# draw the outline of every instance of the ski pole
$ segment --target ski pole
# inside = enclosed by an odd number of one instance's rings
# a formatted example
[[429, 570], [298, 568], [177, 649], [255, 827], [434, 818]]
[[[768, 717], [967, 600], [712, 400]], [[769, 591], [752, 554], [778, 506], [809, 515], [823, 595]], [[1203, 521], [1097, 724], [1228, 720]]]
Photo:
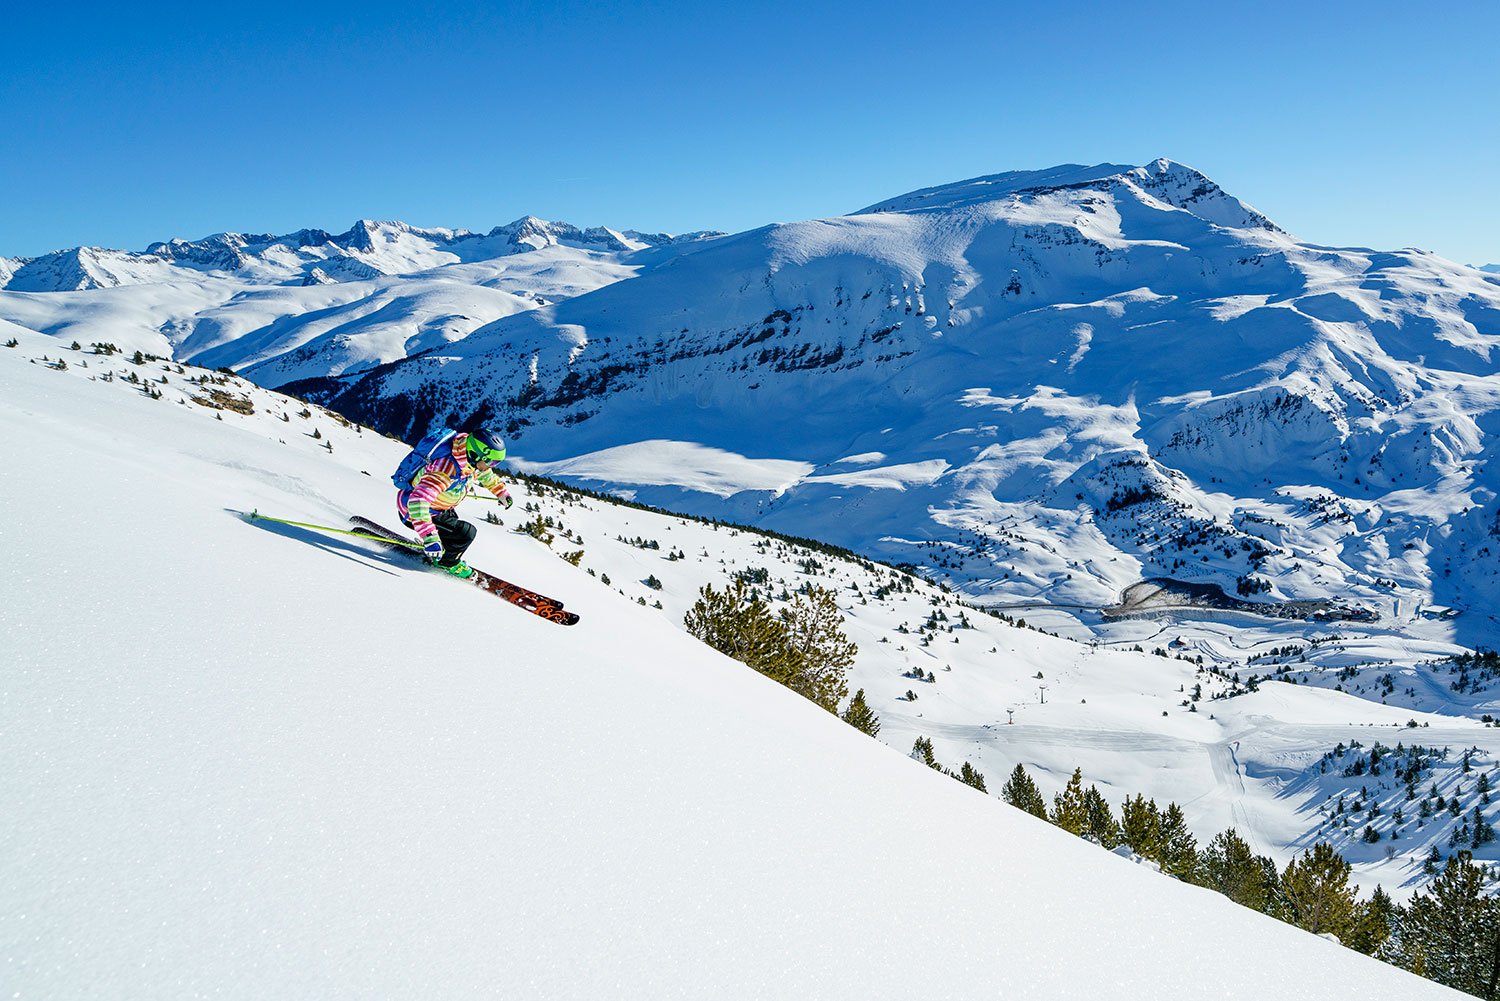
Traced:
[[403, 542], [367, 533], [340, 529], [328, 526], [299, 522], [259, 515], [257, 510], [252, 510], [249, 516], [251, 520], [263, 520], [303, 528], [373, 540], [390, 544], [400, 545], [413, 550], [420, 550], [424, 547], [413, 542]]

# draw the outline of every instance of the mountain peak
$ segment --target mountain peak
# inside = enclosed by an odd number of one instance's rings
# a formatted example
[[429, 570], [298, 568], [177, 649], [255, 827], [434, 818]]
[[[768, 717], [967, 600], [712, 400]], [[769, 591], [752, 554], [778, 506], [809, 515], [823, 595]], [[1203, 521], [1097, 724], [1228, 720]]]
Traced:
[[21, 262], [9, 262], [10, 272], [4, 287], [12, 291], [74, 291], [115, 287], [133, 282], [134, 260], [130, 254], [100, 248], [81, 246]]
[[1128, 171], [1123, 179], [1139, 186], [1143, 191], [1175, 208], [1190, 212], [1214, 224], [1231, 228], [1264, 229], [1279, 233], [1284, 232], [1265, 216], [1225, 191], [1214, 181], [1197, 169], [1166, 158], [1158, 158], [1149, 165]]
[[1071, 187], [1120, 176], [1130, 171], [1144, 169], [1127, 165], [1103, 163], [1091, 166], [1065, 164], [1038, 170], [1009, 171], [916, 190], [866, 207], [851, 214], [856, 215], [889, 212], [908, 212], [926, 209], [947, 208], [998, 200], [1013, 194], [1053, 188]]
[[1039, 170], [1004, 172], [918, 190], [871, 205], [852, 214], [936, 211], [1038, 196], [1050, 192], [1088, 188], [1106, 190], [1128, 186], [1174, 208], [1189, 211], [1211, 223], [1225, 227], [1279, 230], [1270, 220], [1227, 193], [1201, 171], [1163, 156], [1143, 166], [1102, 163], [1090, 166], [1065, 164]]
[[628, 237], [621, 233], [603, 226], [582, 229], [563, 221], [550, 222], [528, 214], [506, 226], [498, 227], [490, 234], [507, 236], [511, 244], [519, 248], [536, 249], [563, 243], [604, 251], [622, 253], [640, 249], [649, 244]]

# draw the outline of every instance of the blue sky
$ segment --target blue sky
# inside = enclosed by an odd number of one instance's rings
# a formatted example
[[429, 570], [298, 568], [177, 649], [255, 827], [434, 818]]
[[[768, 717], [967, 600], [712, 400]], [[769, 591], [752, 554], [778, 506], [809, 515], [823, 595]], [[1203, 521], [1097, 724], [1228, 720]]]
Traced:
[[17, 257], [80, 244], [142, 249], [153, 240], [235, 231], [342, 230], [361, 217], [484, 230], [527, 213], [587, 225], [672, 231], [745, 229], [767, 223], [840, 214], [908, 190], [978, 175], [1065, 163], [1142, 163], [1163, 155], [1193, 165], [1303, 239], [1322, 244], [1426, 248], [1467, 263], [1500, 262], [1500, 117], [1493, 45], [1500, 36], [1500, 3], [1262, 3], [1241, 11], [1194, 3], [807, 3], [495, 3], [27, 4], [7, 11], [0, 52], [0, 254]]

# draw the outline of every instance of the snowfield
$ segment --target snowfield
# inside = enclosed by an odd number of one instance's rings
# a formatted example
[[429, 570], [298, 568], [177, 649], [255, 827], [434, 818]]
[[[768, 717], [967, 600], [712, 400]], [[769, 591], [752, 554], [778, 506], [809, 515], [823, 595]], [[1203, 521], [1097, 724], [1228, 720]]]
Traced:
[[[0, 434], [0, 525], [7, 572], [0, 576], [0, 944], [5, 992], [15, 998], [956, 998], [1456, 998], [1455, 993], [1116, 857], [919, 765], [904, 754], [917, 733], [932, 736], [944, 763], [978, 762], [996, 791], [1016, 759], [1046, 767], [1043, 783], [1077, 763], [1091, 779], [1183, 802], [1198, 826], [1238, 821], [1270, 851], [1290, 832], [1271, 780], [1350, 737], [1484, 743], [1483, 725], [1309, 687], [1266, 682], [1258, 693], [1184, 706], [1180, 687], [1234, 688], [1185, 660], [1042, 634], [983, 614], [883, 566], [823, 557], [813, 579], [838, 588], [861, 653], [853, 682], [868, 689], [887, 726], [877, 742], [685, 634], [679, 624], [698, 587], [755, 564], [795, 586], [803, 551], [754, 534], [522, 485], [505, 525], [481, 524], [473, 564], [564, 599], [583, 621], [562, 629], [358, 540], [245, 519], [246, 512], [339, 526], [353, 512], [392, 522], [389, 472], [406, 448], [325, 412], [214, 372], [63, 349], [58, 340], [0, 323]], [[569, 536], [548, 546], [511, 530], [529, 513], [549, 514]], [[912, 630], [936, 610], [947, 618], [924, 645]], [[44, 481], [30, 471], [66, 465], [82, 475]], [[915, 665], [934, 670], [934, 684], [900, 676]], [[586, 550], [577, 569], [557, 556], [570, 547]]]

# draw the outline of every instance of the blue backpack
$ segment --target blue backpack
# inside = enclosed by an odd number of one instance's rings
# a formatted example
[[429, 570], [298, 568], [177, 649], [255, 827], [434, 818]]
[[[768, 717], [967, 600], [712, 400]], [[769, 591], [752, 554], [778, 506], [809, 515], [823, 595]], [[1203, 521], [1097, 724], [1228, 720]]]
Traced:
[[457, 432], [448, 428], [439, 428], [429, 433], [421, 439], [415, 447], [401, 462], [391, 476], [392, 483], [399, 489], [406, 490], [413, 488], [413, 480], [435, 456], [445, 456], [451, 454], [451, 443]]

